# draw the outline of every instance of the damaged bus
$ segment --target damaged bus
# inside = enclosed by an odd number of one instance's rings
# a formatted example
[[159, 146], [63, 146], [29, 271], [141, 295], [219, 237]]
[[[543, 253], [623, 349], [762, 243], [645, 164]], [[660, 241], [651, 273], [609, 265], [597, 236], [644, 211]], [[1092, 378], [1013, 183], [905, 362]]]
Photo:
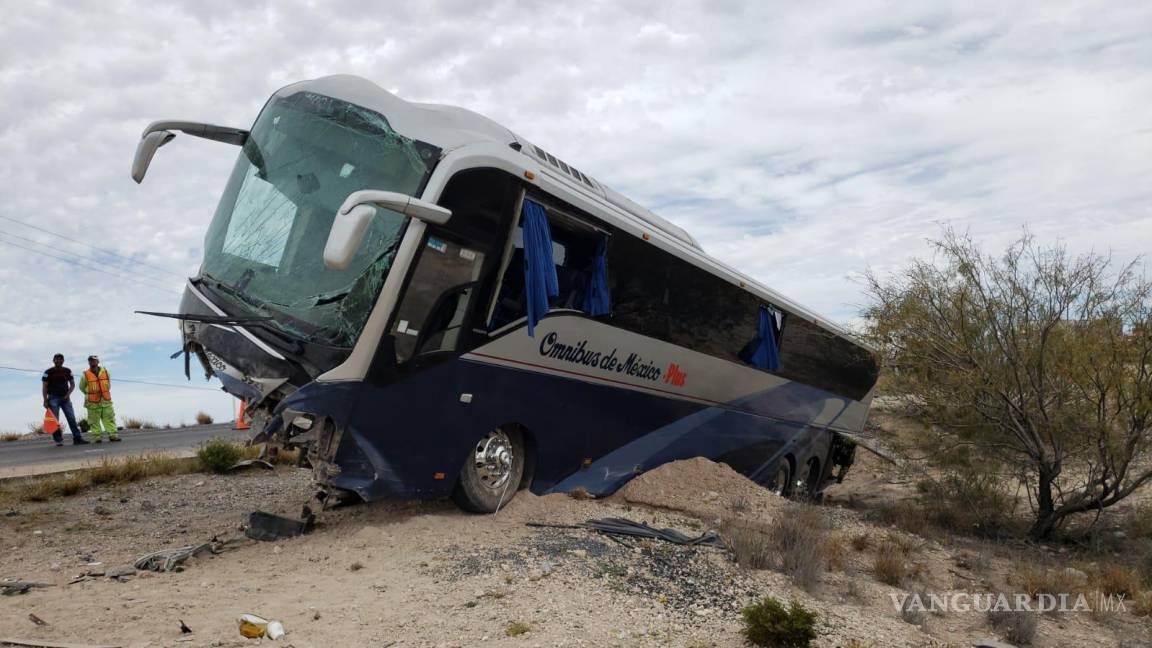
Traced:
[[162, 314], [180, 320], [186, 375], [191, 355], [233, 395], [244, 400], [258, 439], [301, 449], [323, 494], [335, 499], [452, 498], [467, 511], [494, 512], [524, 487], [541, 494], [584, 488], [593, 495], [609, 494], [636, 475], [669, 461], [700, 456], [721, 462], [782, 494], [818, 495], [828, 480], [842, 478], [854, 455], [850, 436], [863, 427], [878, 371], [873, 353], [833, 323], [706, 255], [693, 237], [521, 136], [478, 114], [456, 107], [406, 102], [361, 77], [335, 76], [288, 85], [271, 96], [249, 130], [180, 120], [149, 124], [137, 148], [131, 175], [140, 183], [158, 149], [180, 132], [237, 146], [241, 149], [206, 235], [202, 267], [186, 285], [178, 313]]

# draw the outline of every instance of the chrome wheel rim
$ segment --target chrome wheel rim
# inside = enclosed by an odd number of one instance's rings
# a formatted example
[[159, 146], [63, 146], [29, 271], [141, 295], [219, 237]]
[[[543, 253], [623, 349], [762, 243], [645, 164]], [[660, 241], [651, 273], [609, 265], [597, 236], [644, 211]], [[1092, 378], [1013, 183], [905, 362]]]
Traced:
[[491, 490], [499, 490], [504, 488], [512, 475], [512, 469], [515, 458], [511, 439], [502, 431], [498, 429], [491, 432], [479, 441], [475, 449], [473, 460], [473, 466], [481, 484]]

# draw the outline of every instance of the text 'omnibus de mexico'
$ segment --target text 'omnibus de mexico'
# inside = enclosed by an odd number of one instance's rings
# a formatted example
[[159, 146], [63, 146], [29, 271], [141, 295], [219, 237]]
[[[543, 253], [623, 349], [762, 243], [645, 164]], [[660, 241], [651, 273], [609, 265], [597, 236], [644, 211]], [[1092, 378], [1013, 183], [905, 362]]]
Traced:
[[289, 85], [272, 95], [249, 130], [191, 122], [159, 121], [148, 126], [137, 148], [131, 175], [140, 183], [156, 151], [179, 131], [241, 147], [206, 235], [201, 269], [186, 285], [179, 312], [187, 374], [190, 354], [231, 394], [246, 401], [257, 438], [304, 449], [320, 489], [331, 498], [452, 498], [467, 511], [495, 511], [523, 487], [540, 494], [584, 488], [593, 495], [609, 494], [636, 475], [673, 460], [706, 456], [780, 492], [818, 495], [839, 465], [839, 479], [852, 461], [851, 435], [863, 427], [878, 372], [873, 352], [836, 325], [707, 255], [692, 236], [485, 116], [457, 107], [407, 102], [357, 76], [332, 76]]

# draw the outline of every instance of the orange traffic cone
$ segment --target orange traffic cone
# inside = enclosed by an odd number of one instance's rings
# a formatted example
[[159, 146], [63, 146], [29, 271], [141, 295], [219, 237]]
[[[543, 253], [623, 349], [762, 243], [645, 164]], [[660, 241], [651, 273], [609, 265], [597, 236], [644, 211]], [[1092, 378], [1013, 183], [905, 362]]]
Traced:
[[250, 426], [244, 419], [246, 411], [246, 400], [240, 400], [240, 406], [239, 413], [236, 418], [233, 429], [242, 430], [250, 429]]
[[60, 428], [59, 423], [55, 416], [52, 414], [51, 410], [46, 408], [44, 418], [42, 429], [43, 433], [48, 434], [55, 434]]

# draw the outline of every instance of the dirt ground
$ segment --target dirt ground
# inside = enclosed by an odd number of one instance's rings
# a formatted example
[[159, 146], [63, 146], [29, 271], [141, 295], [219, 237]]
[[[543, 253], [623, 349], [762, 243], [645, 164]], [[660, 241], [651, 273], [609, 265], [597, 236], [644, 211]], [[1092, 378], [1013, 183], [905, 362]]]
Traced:
[[[365, 504], [320, 513], [318, 528], [310, 535], [269, 543], [249, 541], [232, 551], [191, 560], [183, 572], [139, 572], [120, 581], [99, 576], [68, 585], [77, 574], [118, 568], [151, 551], [240, 536], [247, 514], [256, 509], [295, 516], [312, 493], [309, 472], [290, 468], [225, 476], [187, 475], [94, 490], [63, 500], [0, 507], [0, 577], [53, 584], [0, 600], [0, 637], [129, 646], [248, 646], [261, 642], [240, 637], [236, 617], [246, 612], [281, 621], [288, 632], [277, 644], [296, 646], [541, 646], [742, 646], [740, 608], [766, 595], [799, 600], [821, 615], [819, 647], [968, 646], [977, 639], [995, 636], [979, 612], [930, 615], [911, 624], [902, 619], [890, 597], [907, 591], [877, 582], [871, 567], [876, 554], [892, 550], [893, 543], [914, 546], [918, 588], [934, 591], [997, 591], [1018, 555], [1015, 549], [960, 540], [945, 543], [902, 534], [867, 521], [864, 511], [837, 506], [853, 493], [902, 497], [901, 476], [889, 465], [865, 453], [847, 483], [832, 490], [825, 511], [841, 551], [814, 591], [802, 590], [779, 572], [739, 568], [724, 549], [615, 538], [565, 526], [592, 518], [624, 517], [693, 534], [720, 528], [722, 520], [737, 518], [765, 523], [796, 508], [720, 465], [702, 460], [677, 462], [643, 475], [609, 500], [579, 500], [563, 495], [539, 497], [523, 492], [496, 515], [468, 515], [446, 502]], [[1148, 621], [1127, 613], [1041, 615], [1035, 646], [1152, 646]], [[863, 535], [871, 537], [868, 548], [855, 550], [850, 539]], [[29, 620], [30, 612], [49, 624], [40, 627]], [[525, 632], [509, 637], [512, 623]], [[181, 635], [180, 621], [194, 632]]]

